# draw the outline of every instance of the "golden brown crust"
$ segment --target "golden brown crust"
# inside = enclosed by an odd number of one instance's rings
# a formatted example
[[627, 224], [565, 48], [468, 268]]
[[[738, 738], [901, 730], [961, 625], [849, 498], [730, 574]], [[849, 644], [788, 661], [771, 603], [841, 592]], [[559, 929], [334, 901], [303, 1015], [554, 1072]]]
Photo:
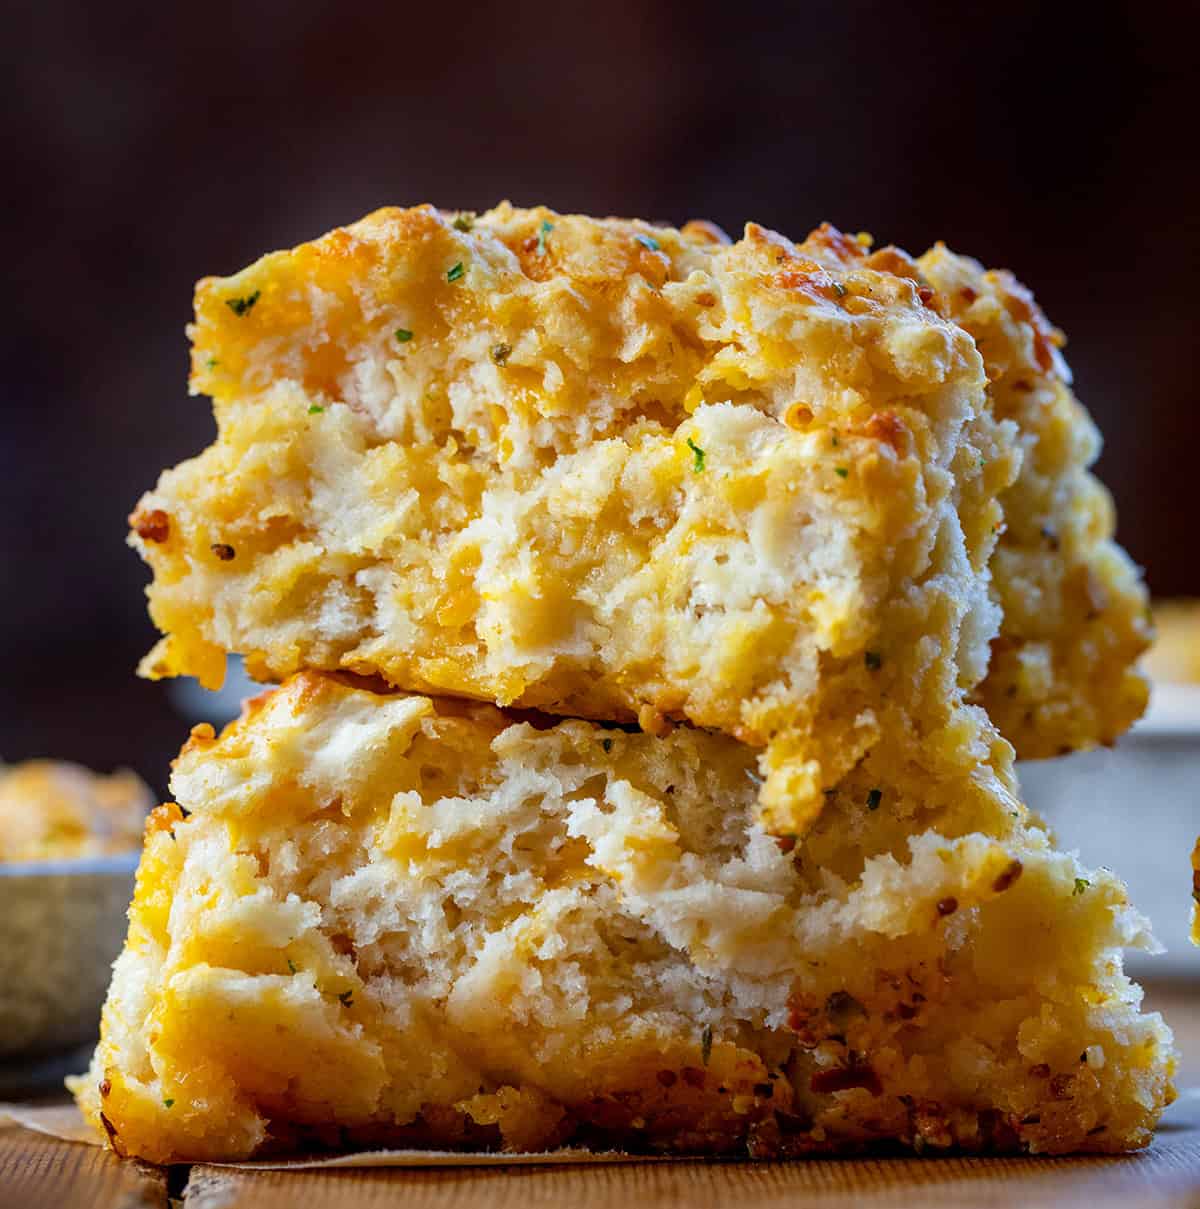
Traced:
[[562, 1144], [768, 1156], [845, 1151], [885, 1142], [920, 1148], [1113, 1152], [1144, 1145], [1170, 1090], [1174, 1059], [1166, 1026], [1137, 1009], [1141, 993], [1120, 974], [1120, 952], [1144, 927], [1111, 873], [1080, 869], [992, 782], [981, 804], [914, 802], [886, 778], [837, 793], [810, 835], [772, 840], [755, 827], [751, 753], [728, 738], [676, 726], [658, 737], [573, 720], [535, 728], [492, 707], [372, 692], [348, 681], [308, 671], [250, 707], [218, 737], [195, 733], [175, 764], [172, 787], [182, 807], [161, 807], [149, 825], [125, 950], [116, 967], [92, 1072], [74, 1086], [86, 1113], [120, 1150], [161, 1162], [237, 1158], [300, 1145], [435, 1144], [532, 1150]]
[[1001, 495], [1005, 524], [992, 563], [993, 586], [1004, 618], [978, 698], [1021, 758], [1043, 758], [1098, 744], [1111, 744], [1145, 711], [1149, 689], [1136, 664], [1152, 638], [1147, 595], [1137, 570], [1113, 539], [1115, 516], [1108, 493], [1089, 471], [1100, 449], [1099, 434], [1071, 389], [1071, 374], [1060, 353], [1065, 337], [1047, 321], [1030, 291], [1006, 271], [991, 271], [938, 245], [917, 261], [921, 271], [939, 291], [944, 312], [973, 336], [985, 360], [994, 417], [1016, 424], [1024, 455], [1018, 480]]
[[0, 862], [22, 862], [73, 859], [136, 852], [146, 814], [154, 802], [149, 789], [134, 772], [123, 769], [106, 776], [65, 761], [33, 760], [13, 766], [0, 766]]
[[963, 710], [962, 691], [981, 677], [993, 618], [982, 580], [1001, 514], [993, 496], [1017, 471], [1011, 438], [987, 416], [980, 361], [967, 334], [941, 317], [913, 262], [894, 250], [868, 257], [862, 240], [825, 225], [800, 246], [753, 223], [732, 245], [700, 225], [673, 229], [504, 206], [462, 224], [427, 207], [381, 210], [353, 226], [198, 287], [191, 387], [212, 394], [221, 436], [202, 456], [167, 473], [135, 516], [167, 518], [133, 541], [155, 571], [150, 612], [167, 636], [142, 665], [149, 676], [189, 673], [219, 683], [227, 650], [240, 650], [252, 675], [279, 680], [308, 666], [378, 677], [399, 687], [601, 719], [694, 722], [763, 749], [763, 814], [778, 831], [802, 832], [870, 749], [893, 743], [895, 759], [920, 764], [934, 747], [944, 792], [972, 794], [978, 749], [1009, 775], [981, 717]]

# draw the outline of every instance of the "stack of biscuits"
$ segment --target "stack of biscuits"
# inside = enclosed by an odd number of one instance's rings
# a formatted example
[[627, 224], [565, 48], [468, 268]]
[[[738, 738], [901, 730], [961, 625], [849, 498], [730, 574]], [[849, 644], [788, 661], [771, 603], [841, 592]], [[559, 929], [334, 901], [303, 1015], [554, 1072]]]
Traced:
[[824, 225], [799, 244], [751, 223], [736, 243], [703, 221], [679, 229], [503, 205], [483, 215], [390, 209], [197, 288], [190, 386], [212, 398], [219, 435], [202, 454], [166, 472], [132, 515], [133, 543], [153, 570], [149, 611], [163, 634], [142, 672], [219, 685], [231, 652], [262, 682], [278, 682], [220, 734], [198, 725], [173, 765], [172, 796], [149, 821], [125, 951], [116, 964], [93, 1068], [73, 1084], [82, 1109], [118, 1152], [161, 1162], [379, 1146], [539, 1151], [562, 1146], [771, 1157], [849, 1151], [879, 1143], [998, 1152], [1121, 1151], [1144, 1145], [1173, 1088], [1172, 1036], [1122, 971], [1122, 948], [1155, 944], [1117, 877], [1061, 851], [1021, 800], [1012, 762], [1112, 741], [1143, 711], [1147, 687], [1134, 666], [1151, 634], [1137, 571], [1113, 541], [1113, 507], [1089, 469], [1100, 440], [1072, 390], [1057, 333], [1019, 282], [938, 246], [918, 259]]

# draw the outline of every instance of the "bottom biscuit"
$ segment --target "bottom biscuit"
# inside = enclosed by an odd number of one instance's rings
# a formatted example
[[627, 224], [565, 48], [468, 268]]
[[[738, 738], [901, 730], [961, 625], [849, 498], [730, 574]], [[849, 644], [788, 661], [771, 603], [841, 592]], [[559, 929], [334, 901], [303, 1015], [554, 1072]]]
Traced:
[[390, 1146], [539, 1150], [567, 1143], [633, 1151], [778, 1156], [845, 1151], [877, 1144], [1013, 1152], [1119, 1151], [1143, 1145], [1172, 1092], [1172, 1037], [1121, 971], [1121, 948], [1152, 943], [1118, 879], [1055, 850], [1038, 822], [995, 783], [990, 806], [927, 811], [867, 766], [862, 794], [843, 786], [805, 838], [769, 837], [756, 824], [755, 754], [731, 740], [682, 727], [658, 737], [577, 721], [517, 720], [490, 707], [379, 693], [343, 678], [304, 673], [255, 701], [219, 738], [199, 727], [175, 764], [170, 804], [150, 819], [125, 951], [117, 962], [92, 1070], [72, 1083], [81, 1106], [118, 1152], [159, 1162], [244, 1158], [272, 1152]]

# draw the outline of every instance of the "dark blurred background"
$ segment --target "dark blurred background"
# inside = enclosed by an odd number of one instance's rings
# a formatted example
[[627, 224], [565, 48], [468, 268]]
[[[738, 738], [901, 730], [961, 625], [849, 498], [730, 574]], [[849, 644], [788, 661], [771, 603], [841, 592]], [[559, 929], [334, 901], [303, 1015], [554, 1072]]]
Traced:
[[0, 458], [0, 754], [11, 760], [42, 753], [138, 768], [159, 790], [186, 728], [164, 687], [135, 680], [132, 667], [155, 638], [142, 606], [143, 567], [123, 545], [126, 513], [162, 468], [201, 449], [213, 432], [206, 401], [187, 397], [185, 333], [194, 279], [235, 270], [264, 251], [307, 239], [385, 203], [484, 208], [498, 199], [675, 221], [704, 215], [735, 232], [750, 218], [798, 237], [822, 219], [919, 251], [936, 238], [1022, 276], [1069, 337], [1078, 390], [1107, 435], [1101, 472], [1118, 498], [1121, 537], [1159, 594], [1200, 593], [1194, 532], [1200, 517], [1191, 436], [1196, 393], [1197, 154], [1194, 4], [817, 3], [776, 7], [612, 0], [601, 6], [345, 4], [308, 0], [282, 5], [97, 4], [44, 0], [7, 19], [4, 93], [7, 288], [0, 297], [4, 400]]

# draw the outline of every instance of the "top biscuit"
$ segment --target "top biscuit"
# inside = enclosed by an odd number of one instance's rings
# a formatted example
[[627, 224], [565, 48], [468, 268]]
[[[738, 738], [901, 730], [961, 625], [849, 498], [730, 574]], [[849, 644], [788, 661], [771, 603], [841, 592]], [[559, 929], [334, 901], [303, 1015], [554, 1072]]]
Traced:
[[1010, 754], [981, 711], [963, 703], [984, 676], [1001, 611], [989, 591], [989, 567], [1004, 520], [1000, 497], [1016, 480], [1022, 456], [1020, 421], [993, 414], [983, 358], [908, 257], [824, 226], [799, 245], [752, 224], [735, 244], [706, 223], [672, 228], [501, 206], [481, 217], [392, 208], [197, 289], [191, 389], [213, 396], [220, 435], [204, 454], [166, 473], [133, 514], [134, 542], [154, 569], [150, 612], [166, 636], [143, 664], [148, 675], [192, 674], [219, 683], [226, 651], [243, 652], [254, 675], [278, 680], [303, 667], [349, 670], [403, 688], [659, 727], [684, 719], [761, 747], [765, 823], [781, 833], [806, 829], [824, 799], [866, 756], [907, 769], [911, 781], [968, 788], [981, 761], [1007, 782]]

